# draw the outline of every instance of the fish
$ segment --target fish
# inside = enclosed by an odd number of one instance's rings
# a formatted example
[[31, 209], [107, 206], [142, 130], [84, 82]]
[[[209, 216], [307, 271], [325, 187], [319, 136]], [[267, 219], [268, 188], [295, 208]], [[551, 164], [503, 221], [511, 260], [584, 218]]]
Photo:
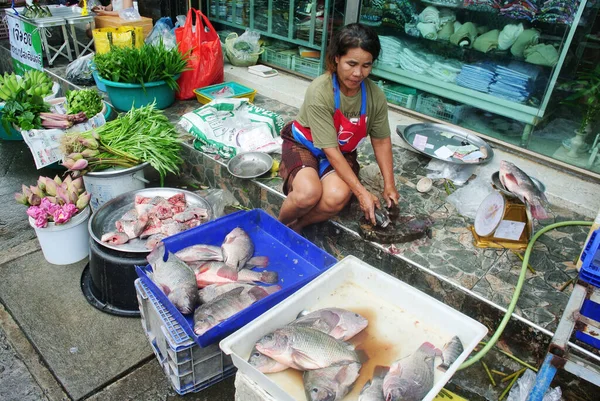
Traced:
[[187, 207], [187, 203], [186, 198], [184, 193], [179, 193], [177, 194], [172, 196], [167, 199], [168, 203], [172, 204], [171, 208], [175, 214], [183, 212], [186, 208]]
[[458, 336], [454, 336], [450, 341], [443, 346], [442, 353], [442, 363], [436, 368], [444, 372], [457, 360], [464, 350], [463, 344]]
[[160, 219], [154, 214], [149, 214], [148, 221], [143, 231], [139, 235], [139, 239], [145, 239], [151, 236], [151, 235], [158, 234], [162, 232], [162, 223]]
[[376, 208], [374, 212], [377, 225], [381, 227], [382, 228], [386, 228], [391, 222], [389, 215], [386, 210], [382, 209], [378, 209]]
[[108, 232], [110, 233], [103, 234], [100, 241], [115, 245], [119, 245], [124, 244], [129, 241], [129, 237], [126, 233], [122, 232]]
[[151, 213], [155, 214], [161, 221], [165, 219], [174, 217], [174, 213], [172, 209], [172, 205], [164, 198], [160, 198], [160, 201], [150, 202], [154, 205], [151, 209]]
[[284, 326], [262, 337], [256, 344], [257, 350], [283, 364], [301, 371], [325, 368], [337, 363], [346, 362], [360, 362], [359, 356], [350, 344], [338, 340], [326, 334], [312, 328], [297, 326]]
[[215, 326], [246, 308], [269, 294], [262, 290], [258, 287], [253, 287], [247, 291], [242, 287], [238, 287], [220, 295], [208, 303], [197, 307], [194, 313], [194, 332], [198, 335], [202, 335]]
[[184, 224], [173, 220], [169, 221], [167, 221], [171, 219], [166, 219], [168, 220], [163, 220], [161, 227], [161, 233], [167, 236], [170, 236], [186, 230], [189, 228]]
[[229, 291], [233, 289], [241, 287], [246, 292], [254, 288], [259, 288], [255, 291], [263, 291], [265, 294], [265, 296], [276, 292], [281, 289], [280, 285], [267, 286], [263, 287], [252, 284], [233, 282], [232, 283], [220, 284], [212, 284], [198, 290], [199, 298], [202, 303], [208, 303], [210, 302], [220, 295]]
[[125, 221], [134, 221], [138, 219], [139, 215], [139, 214], [136, 209], [131, 209], [128, 211], [122, 216], [120, 220]]
[[393, 363], [390, 368], [383, 381], [383, 391], [386, 401], [421, 401], [433, 386], [434, 376], [434, 362], [436, 355], [440, 355], [440, 350], [436, 348], [432, 343], [425, 342], [412, 354]]
[[193, 270], [182, 261], [177, 258], [173, 253], [168, 252], [167, 260], [164, 262], [165, 248], [164, 243], [159, 243], [147, 257], [147, 261], [151, 264], [153, 271], [150, 277], [164, 293], [177, 309], [184, 314], [188, 314], [193, 313], [198, 302], [198, 293], [196, 283], [196, 278]]
[[385, 401], [383, 393], [383, 382], [384, 378], [389, 371], [389, 367], [377, 365], [374, 370], [372, 379], [367, 381], [361, 390], [357, 401]]
[[306, 397], [310, 401], [338, 401], [343, 399], [352, 389], [359, 376], [359, 372], [362, 366], [359, 362], [344, 362], [339, 364], [335, 364], [325, 368], [305, 371], [303, 375], [303, 380]]
[[186, 222], [190, 220], [195, 219], [207, 220], [209, 216], [207, 209], [201, 208], [189, 208], [178, 214], [172, 215], [172, 216], [175, 221], [182, 222]]
[[297, 319], [291, 323], [291, 325], [311, 327], [342, 341], [347, 341], [368, 326], [368, 320], [357, 313], [339, 308], [325, 308], [317, 310]]
[[283, 371], [289, 368], [285, 365], [261, 353], [257, 350], [255, 346], [252, 350], [249, 358], [248, 363], [256, 369], [263, 373], [275, 373]]
[[119, 232], [124, 232], [130, 239], [137, 238], [144, 230], [148, 221], [149, 217], [146, 213], [138, 216], [137, 220], [118, 220], [114, 223], [116, 227]]
[[517, 196], [522, 202], [526, 203], [530, 206], [532, 216], [536, 219], [540, 220], [550, 218], [542, 203], [549, 203], [544, 193], [536, 186], [528, 175], [511, 162], [503, 160], [500, 163], [499, 177], [501, 182], [507, 190]]
[[148, 249], [151, 250], [166, 237], [164, 234], [160, 233], [156, 234], [154, 234], [147, 238], [145, 246], [147, 250]]
[[261, 282], [271, 284], [278, 282], [278, 276], [277, 272], [266, 271], [258, 272], [247, 269], [243, 269], [239, 271], [226, 265], [222, 262], [212, 261], [208, 261], [194, 268], [198, 288], [202, 288], [211, 284], [221, 284], [235, 282]]
[[220, 246], [207, 245], [203, 244], [197, 244], [182, 249], [176, 252], [175, 255], [182, 260], [187, 262], [198, 261], [208, 261], [212, 260], [217, 261], [223, 261], [223, 256], [222, 251]]
[[223, 260], [228, 266], [236, 268], [239, 270], [243, 268], [248, 260], [251, 258], [254, 252], [254, 244], [246, 232], [238, 226], [230, 232], [225, 238], [221, 246], [223, 254]]

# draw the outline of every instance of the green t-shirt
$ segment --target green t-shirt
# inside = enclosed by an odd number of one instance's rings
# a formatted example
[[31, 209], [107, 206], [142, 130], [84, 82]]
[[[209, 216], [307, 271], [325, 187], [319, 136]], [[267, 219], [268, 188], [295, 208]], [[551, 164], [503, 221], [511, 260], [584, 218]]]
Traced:
[[[310, 128], [313, 139], [313, 144], [318, 148], [329, 148], [338, 146], [337, 135], [333, 121], [334, 107], [334, 99], [332, 75], [328, 73], [317, 77], [307, 88], [305, 98], [296, 120], [303, 127]], [[383, 92], [374, 82], [367, 78], [365, 82], [367, 97], [367, 134], [375, 138], [388, 138], [391, 134], [389, 126], [387, 101]], [[340, 92], [340, 108], [345, 117], [354, 122], [360, 117], [361, 99], [361, 90], [355, 96], [349, 97]]]

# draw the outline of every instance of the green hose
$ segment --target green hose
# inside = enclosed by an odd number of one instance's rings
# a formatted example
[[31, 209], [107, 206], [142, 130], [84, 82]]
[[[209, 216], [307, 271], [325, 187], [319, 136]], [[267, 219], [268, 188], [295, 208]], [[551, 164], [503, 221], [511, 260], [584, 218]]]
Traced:
[[475, 363], [485, 356], [490, 349], [495, 345], [509, 321], [515, 308], [522, 289], [526, 274], [528, 263], [534, 243], [539, 237], [548, 231], [559, 227], [572, 225], [591, 226], [593, 222], [579, 221], [566, 221], [564, 222], [554, 223], [543, 228], [533, 236], [527, 247], [523, 260], [522, 266], [518, 282], [516, 286], [515, 291], [503, 319], [492, 337], [480, 351], [461, 365], [458, 369], [463, 369], [468, 367]]

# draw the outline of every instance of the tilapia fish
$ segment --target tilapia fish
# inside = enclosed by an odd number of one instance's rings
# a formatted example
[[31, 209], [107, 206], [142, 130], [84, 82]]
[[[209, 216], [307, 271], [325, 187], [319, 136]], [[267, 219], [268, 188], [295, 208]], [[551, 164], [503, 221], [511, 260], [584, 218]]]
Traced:
[[254, 245], [251, 239], [245, 231], [239, 227], [237, 227], [230, 232], [225, 238], [221, 246], [223, 254], [223, 260], [228, 266], [233, 267], [239, 270], [243, 268], [248, 260], [251, 258], [254, 252]]
[[312, 328], [291, 326], [286, 326], [264, 336], [256, 344], [257, 350], [283, 364], [299, 370], [310, 370], [328, 367], [336, 363], [347, 362], [360, 362], [359, 357], [350, 344], [338, 340], [326, 334]]
[[101, 240], [102, 242], [106, 242], [110, 244], [117, 245], [125, 244], [125, 243], [129, 241], [129, 236], [123, 232], [110, 232], [103, 235], [102, 234]]
[[373, 375], [372, 379], [367, 381], [363, 387], [358, 397], [358, 401], [386, 401], [383, 394], [383, 382], [384, 378], [389, 371], [389, 367], [383, 366], [376, 366]]
[[358, 378], [361, 364], [356, 362], [344, 362], [339, 364], [335, 364], [325, 368], [305, 371], [303, 375], [304, 388], [306, 396], [309, 401], [338, 401], [343, 399], [352, 389], [354, 384]]
[[212, 284], [198, 290], [199, 298], [202, 303], [208, 303], [210, 302], [219, 296], [233, 289], [242, 287], [245, 292], [248, 292], [252, 289], [256, 288], [256, 291], [263, 291], [265, 296], [266, 296], [278, 291], [281, 289], [281, 285], [265, 286], [259, 286], [252, 284], [233, 282], [234, 283], [218, 284]]
[[187, 262], [198, 261], [223, 261], [223, 256], [221, 247], [217, 246], [201, 244], [197, 244], [184, 248], [174, 254], [182, 260]]
[[257, 272], [247, 269], [243, 269], [239, 271], [224, 264], [223, 262], [209, 261], [194, 267], [198, 288], [202, 288], [211, 284], [221, 284], [235, 282], [261, 282], [269, 284], [275, 284], [278, 280], [278, 276], [277, 272], [273, 272], [267, 271]]
[[148, 222], [149, 217], [146, 213], [138, 216], [136, 220], [125, 220], [121, 219], [116, 221], [115, 224], [117, 231], [125, 233], [130, 239], [137, 238], [144, 230]]
[[425, 342], [412, 354], [392, 364], [389, 371], [383, 381], [383, 391], [386, 401], [421, 401], [433, 386], [434, 376], [434, 362], [435, 358], [440, 352], [435, 346], [428, 342]]
[[145, 246], [147, 249], [152, 250], [156, 247], [156, 245], [162, 241], [162, 240], [167, 237], [161, 233], [157, 233], [159, 234], [154, 234], [147, 238]]
[[436, 368], [445, 372], [457, 359], [461, 355], [464, 350], [463, 344], [462, 343], [458, 336], [454, 336], [449, 342], [445, 344], [442, 350], [442, 363]]
[[545, 219], [549, 218], [543, 204], [548, 202], [543, 192], [536, 186], [528, 175], [512, 163], [502, 160], [500, 163], [499, 177], [501, 182], [507, 190], [517, 196], [522, 202], [526, 203], [530, 206], [532, 215], [536, 219]]
[[357, 313], [339, 308], [324, 308], [310, 313], [293, 321], [290, 325], [309, 327], [318, 330], [331, 336], [339, 340], [347, 341], [368, 326], [368, 320]]
[[259, 287], [252, 288], [247, 291], [242, 287], [238, 287], [220, 295], [210, 302], [200, 306], [194, 311], [194, 331], [197, 335], [201, 335], [205, 333], [213, 327], [251, 305], [255, 302], [269, 295]]
[[287, 365], [282, 364], [258, 351], [255, 346], [252, 350], [249, 358], [248, 363], [256, 369], [263, 373], [275, 373], [283, 371], [289, 368]]
[[153, 271], [151, 278], [164, 293], [177, 309], [184, 314], [188, 314], [193, 312], [196, 306], [198, 299], [198, 295], [195, 275], [192, 269], [170, 252], [168, 252], [168, 257], [164, 262], [165, 248], [163, 243], [159, 243], [147, 257], [148, 262], [152, 265]]

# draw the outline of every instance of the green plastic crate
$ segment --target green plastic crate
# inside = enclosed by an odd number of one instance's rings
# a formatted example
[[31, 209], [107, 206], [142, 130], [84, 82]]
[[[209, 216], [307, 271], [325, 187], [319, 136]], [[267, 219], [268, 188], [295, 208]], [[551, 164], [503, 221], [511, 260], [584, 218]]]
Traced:
[[261, 60], [265, 63], [272, 65], [277, 66], [288, 69], [292, 69], [292, 60], [294, 56], [289, 50], [282, 50], [271, 48], [266, 47], [261, 55]]
[[317, 77], [323, 73], [323, 70], [320, 63], [320, 59], [310, 58], [303, 58], [298, 56], [294, 56], [292, 60], [292, 70], [304, 75], [311, 77]]

